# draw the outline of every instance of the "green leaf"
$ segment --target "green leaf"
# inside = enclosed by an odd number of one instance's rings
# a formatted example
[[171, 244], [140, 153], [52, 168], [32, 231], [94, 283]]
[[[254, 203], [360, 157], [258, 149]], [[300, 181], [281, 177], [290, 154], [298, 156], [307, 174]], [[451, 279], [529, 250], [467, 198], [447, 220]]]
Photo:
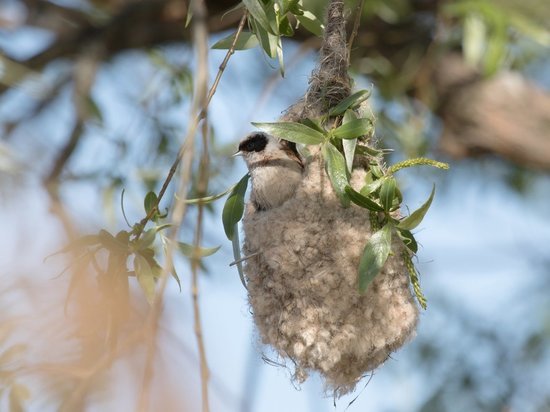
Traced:
[[318, 131], [324, 135], [326, 131], [321, 125], [321, 123], [316, 119], [312, 119], [307, 118], [299, 120], [299, 124], [300, 123], [313, 129]]
[[415, 228], [420, 224], [424, 217], [432, 202], [435, 192], [435, 184], [432, 189], [431, 193], [428, 199], [420, 208], [416, 210], [407, 217], [400, 221], [396, 228], [406, 230], [411, 230]]
[[367, 135], [373, 126], [371, 120], [365, 118], [361, 118], [352, 120], [340, 126], [332, 131], [332, 133], [335, 137], [343, 139], [351, 139], [366, 135]]
[[364, 101], [370, 97], [371, 91], [369, 90], [360, 90], [341, 101], [338, 105], [334, 106], [329, 112], [329, 116], [335, 116], [339, 115], [343, 113], [350, 108], [356, 107]]
[[359, 206], [375, 212], [383, 212], [385, 209], [373, 200], [369, 198], [354, 190], [351, 186], [345, 187], [345, 191], [353, 203], [357, 204]]
[[462, 45], [465, 61], [470, 65], [474, 67], [479, 67], [485, 52], [487, 36], [487, 28], [483, 20], [478, 13], [471, 13], [465, 17], [464, 21]]
[[155, 192], [151, 191], [146, 194], [146, 195], [144, 199], [144, 208], [147, 215], [149, 215], [150, 212], [151, 214], [152, 209], [156, 207], [158, 203], [158, 198]]
[[184, 203], [189, 204], [207, 204], [211, 203], [216, 200], [222, 198], [234, 189], [236, 185], [234, 185], [229, 188], [223, 192], [215, 195], [203, 197], [201, 198], [187, 199], [183, 200]]
[[247, 287], [242, 265], [241, 258], [240, 247], [240, 243], [238, 229], [238, 225], [236, 222], [234, 229], [235, 235], [232, 240], [232, 247], [234, 259], [237, 263], [236, 264], [238, 271], [240, 280], [246, 290]]
[[402, 240], [406, 247], [414, 253], [417, 253], [418, 249], [418, 245], [414, 236], [410, 231], [398, 229], [397, 233]]
[[[352, 173], [354, 156], [355, 156], [355, 149], [357, 145], [357, 139], [344, 139], [342, 142], [343, 152], [344, 150], [344, 156], [346, 160], [347, 169], [350, 174]], [[357, 117], [355, 113], [351, 110], [347, 110], [344, 115], [342, 120], [344, 124], [356, 119]]]
[[296, 19], [309, 31], [313, 34], [320, 37], [324, 34], [324, 26], [318, 18], [314, 14], [307, 10], [302, 10], [304, 14], [295, 14]]
[[281, 36], [278, 36], [277, 41], [277, 47], [276, 49], [277, 57], [279, 65], [281, 77], [284, 77], [285, 72], [284, 61], [283, 51], [282, 42]]
[[145, 257], [139, 254], [135, 254], [134, 267], [137, 279], [140, 286], [144, 293], [149, 304], [153, 304], [155, 296], [155, 277], [150, 265]]
[[271, 34], [261, 27], [254, 23], [252, 24], [254, 32], [260, 43], [263, 49], [268, 56], [273, 59], [277, 57], [277, 36]]
[[379, 197], [381, 203], [385, 211], [389, 211], [392, 207], [394, 198], [396, 194], [397, 184], [395, 178], [391, 177], [387, 177], [383, 182], [380, 188]]
[[241, 220], [244, 212], [244, 198], [248, 184], [249, 175], [247, 174], [239, 181], [229, 196], [224, 206], [222, 214], [222, 219], [225, 233], [229, 240], [232, 240], [235, 233], [235, 224]]
[[[235, 45], [235, 50], [244, 50], [252, 48], [258, 45], [259, 43], [258, 39], [254, 33], [245, 31], [242, 31], [239, 36]], [[214, 44], [211, 48], [214, 49], [221, 49], [226, 50], [230, 49], [236, 36], [236, 32], [220, 40]]]
[[342, 205], [345, 207], [349, 207], [349, 199], [346, 193], [345, 189], [349, 184], [349, 180], [346, 168], [346, 162], [344, 157], [336, 147], [332, 143], [328, 142], [322, 146], [322, 154], [325, 161], [325, 167], [333, 188]]
[[214, 248], [196, 247], [194, 245], [183, 242], [177, 242], [178, 248], [183, 255], [192, 259], [198, 259], [212, 255], [219, 250], [221, 246], [213, 247]]
[[289, 21], [288, 17], [285, 16], [280, 20], [279, 25], [279, 33], [286, 36], [291, 36], [294, 34], [294, 30], [292, 26]]
[[359, 269], [359, 292], [364, 293], [374, 278], [379, 274], [387, 259], [391, 250], [391, 245], [392, 225], [388, 222], [383, 228], [373, 234], [367, 242], [360, 260]]
[[293, 122], [258, 123], [254, 122], [251, 124], [267, 133], [275, 136], [281, 139], [287, 140], [296, 143], [308, 145], [319, 144], [325, 141], [325, 136], [320, 132], [301, 123]]
[[268, 32], [273, 32], [268, 18], [265, 10], [261, 1], [259, 0], [242, 0], [245, 6], [252, 17], [262, 28]]

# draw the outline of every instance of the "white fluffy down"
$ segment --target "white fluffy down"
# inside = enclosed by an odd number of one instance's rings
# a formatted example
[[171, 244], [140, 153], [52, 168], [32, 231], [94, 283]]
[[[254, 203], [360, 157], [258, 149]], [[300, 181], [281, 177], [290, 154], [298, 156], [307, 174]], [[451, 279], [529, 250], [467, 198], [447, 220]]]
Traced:
[[[386, 360], [391, 353], [403, 345], [414, 333], [418, 315], [418, 309], [410, 290], [406, 269], [398, 253], [390, 257], [382, 271], [371, 284], [364, 295], [359, 294], [357, 288], [357, 273], [359, 260], [366, 242], [372, 234], [367, 211], [353, 205], [347, 209], [340, 206], [324, 170], [320, 156], [313, 156], [307, 164], [303, 179], [294, 196], [280, 206], [271, 210], [256, 212], [252, 205], [248, 204], [243, 221], [245, 236], [243, 251], [245, 255], [260, 254], [247, 260], [243, 269], [248, 281], [249, 300], [262, 343], [272, 346], [283, 359], [291, 359], [295, 369], [295, 378], [300, 382], [306, 379], [309, 371], [318, 371], [325, 380], [327, 389], [341, 395], [353, 390], [359, 380]], [[359, 188], [366, 172], [357, 169], [352, 176], [352, 186]], [[392, 250], [402, 250], [397, 239]]]

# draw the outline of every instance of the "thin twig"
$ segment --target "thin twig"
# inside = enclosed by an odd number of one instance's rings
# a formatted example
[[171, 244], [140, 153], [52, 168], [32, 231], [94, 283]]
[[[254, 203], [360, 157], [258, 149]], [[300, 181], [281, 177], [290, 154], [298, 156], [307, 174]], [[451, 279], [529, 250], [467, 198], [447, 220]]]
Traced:
[[358, 33], [359, 28], [362, 15], [362, 12], [364, 5], [365, 0], [360, 0], [360, 2], [357, 7], [355, 13], [355, 18], [353, 27], [352, 32], [348, 41], [348, 65], [351, 61], [351, 52], [354, 40]]
[[[209, 90], [205, 103], [198, 117], [197, 121], [198, 121], [205, 117], [210, 102], [217, 89], [219, 83], [229, 60], [235, 51], [236, 44], [244, 27], [248, 13], [245, 12], [240, 21], [235, 37], [220, 66], [215, 79]], [[136, 235], [136, 239], [139, 238], [145, 226], [155, 214], [162, 199], [178, 167], [183, 155], [182, 147], [178, 153], [177, 157], [173, 163], [157, 197], [157, 200], [155, 204], [144, 218], [139, 223], [139, 229]]]
[[229, 264], [230, 267], [247, 260], [260, 254], [262, 252], [256, 252], [249, 255], [243, 257], [234, 261]]
[[[208, 403], [208, 390], [209, 372], [203, 336], [199, 302], [199, 294], [198, 277], [200, 266], [200, 259], [195, 258], [191, 260], [191, 270], [192, 274], [191, 281], [191, 289], [194, 317], [194, 329], [196, 337], [199, 355], [201, 376], [201, 388], [203, 411], [209, 410]], [[206, 113], [202, 127], [202, 138], [203, 148], [199, 166], [197, 190], [199, 198], [205, 196], [208, 188], [209, 167], [208, 137], [209, 133]], [[204, 211], [204, 204], [198, 204], [197, 224], [195, 232], [194, 245], [197, 250], [200, 246], [202, 238], [203, 221]]]
[[[207, 108], [208, 60], [208, 31], [206, 25], [206, 10], [202, 0], [192, 0], [191, 5], [193, 13], [193, 42], [197, 54], [196, 91], [191, 110], [190, 118], [193, 119], [188, 129], [183, 146], [180, 151], [182, 166], [180, 172], [179, 186], [177, 192], [182, 195], [176, 198], [171, 218], [172, 228], [166, 250], [166, 262], [161, 275], [159, 285], [147, 323], [149, 341], [145, 372], [142, 387], [142, 396], [140, 400], [140, 410], [147, 410], [149, 402], [149, 389], [153, 374], [153, 361], [155, 349], [153, 342], [157, 334], [159, 318], [162, 310], [163, 297], [169, 273], [173, 271], [174, 264], [173, 260], [174, 246], [188, 206], [184, 200], [191, 180], [195, 141], [195, 135], [201, 118], [199, 114]], [[202, 411], [209, 412], [208, 395], [208, 376], [203, 371], [208, 369], [204, 357], [204, 346], [202, 340], [198, 341], [201, 357], [201, 377], [203, 392], [203, 400]]]
[[201, 117], [206, 116], [206, 110], [211, 100], [217, 89], [219, 83], [224, 72], [228, 62], [230, 58], [235, 51], [236, 44], [238, 40], [246, 22], [247, 18], [247, 12], [245, 11], [240, 21], [236, 32], [235, 37], [224, 59], [220, 65], [218, 72], [214, 81], [208, 93], [205, 106], [201, 113]]

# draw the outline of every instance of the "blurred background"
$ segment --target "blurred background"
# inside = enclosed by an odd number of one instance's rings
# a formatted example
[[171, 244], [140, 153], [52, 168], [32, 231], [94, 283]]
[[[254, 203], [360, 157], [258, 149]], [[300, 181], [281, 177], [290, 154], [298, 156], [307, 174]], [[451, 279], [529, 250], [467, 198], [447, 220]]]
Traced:
[[[422, 315], [416, 338], [399, 351], [350, 395], [336, 400], [325, 392], [317, 375], [299, 387], [291, 382], [288, 369], [262, 361], [275, 355], [257, 341], [245, 291], [234, 266], [231, 242], [226, 239], [220, 217], [224, 199], [201, 206], [187, 205], [177, 239], [220, 249], [209, 257], [182, 252], [173, 259], [182, 290], [173, 276], [169, 278], [160, 304], [150, 305], [152, 286], [141, 278], [126, 255], [106, 246], [105, 234], [82, 243], [81, 235], [109, 232], [119, 241], [147, 215], [144, 199], [150, 190], [158, 194], [193, 122], [192, 103], [203, 67], [196, 57], [197, 41], [186, 0], [1, 0], [0, 15], [0, 410], [13, 411], [188, 411], [205, 410], [201, 395], [201, 356], [196, 337], [197, 307], [209, 375], [208, 397], [211, 411], [550, 411], [550, 133], [550, 8], [541, 0], [389, 0], [347, 1], [349, 34], [358, 15], [361, 19], [351, 51], [351, 71], [357, 88], [370, 88], [380, 147], [393, 149], [389, 162], [422, 155], [450, 162], [450, 171], [411, 169], [399, 175], [406, 203], [413, 211], [426, 199], [435, 181], [438, 193], [427, 216], [415, 233], [420, 245], [417, 262], [429, 308]], [[195, 139], [195, 150], [186, 164], [191, 172], [186, 186], [171, 182], [153, 220], [165, 224], [176, 200], [224, 192], [247, 172], [242, 161], [230, 157], [242, 137], [252, 130], [251, 121], [273, 121], [305, 92], [321, 40], [290, 17], [294, 35], [283, 39], [285, 77], [280, 74], [281, 58], [270, 59], [253, 41], [231, 56]], [[235, 32], [244, 10], [235, 0], [205, 1], [209, 46]], [[227, 52], [216, 48], [208, 51], [208, 85], [212, 83]], [[147, 259], [152, 273], [164, 263], [164, 245], [157, 238]], [[303, 0], [303, 9], [322, 19], [326, 1]]]

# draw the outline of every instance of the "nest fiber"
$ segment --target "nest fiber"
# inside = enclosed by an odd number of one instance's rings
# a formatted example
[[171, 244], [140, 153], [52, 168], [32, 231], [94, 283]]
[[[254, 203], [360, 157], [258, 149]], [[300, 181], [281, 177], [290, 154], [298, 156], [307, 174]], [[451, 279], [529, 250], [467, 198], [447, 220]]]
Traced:
[[[244, 271], [248, 281], [249, 300], [261, 340], [264, 344], [271, 345], [283, 359], [290, 359], [295, 371], [294, 377], [299, 382], [306, 379], [309, 371], [319, 371], [329, 389], [339, 395], [352, 391], [360, 379], [387, 359], [389, 355], [413, 335], [418, 316], [418, 310], [410, 290], [407, 272], [398, 252], [391, 256], [382, 270], [363, 295], [358, 292], [358, 265], [365, 244], [372, 234], [367, 211], [353, 205], [347, 209], [341, 206], [326, 175], [320, 155], [314, 155], [309, 159], [304, 172], [304, 177], [294, 196], [278, 207], [264, 211], [257, 211], [248, 203], [243, 222], [245, 237], [243, 248], [245, 255], [258, 254], [246, 260]], [[352, 179], [352, 185], [356, 188], [362, 185], [365, 174], [364, 170], [355, 170]], [[399, 252], [402, 247], [398, 239], [391, 249]]]

